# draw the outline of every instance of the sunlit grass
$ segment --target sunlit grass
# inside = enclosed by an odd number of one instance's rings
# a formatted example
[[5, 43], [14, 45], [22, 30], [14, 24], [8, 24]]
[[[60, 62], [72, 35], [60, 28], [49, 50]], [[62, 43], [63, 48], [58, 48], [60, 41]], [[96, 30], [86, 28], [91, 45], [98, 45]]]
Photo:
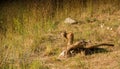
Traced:
[[[26, 3], [29, 5], [18, 3], [18, 5], [14, 3], [7, 5], [5, 3], [0, 13], [0, 40], [0, 69], [48, 69], [47, 63], [51, 63], [51, 66], [59, 66], [57, 67], [63, 68], [64, 64], [68, 64], [68, 68], [70, 67], [74, 69], [78, 68], [79, 69], [79, 67], [84, 69], [88, 68], [89, 63], [84, 62], [84, 60], [81, 60], [77, 55], [74, 59], [75, 63], [71, 64], [72, 59], [67, 59], [71, 61], [67, 61], [60, 63], [63, 65], [59, 65], [59, 62], [57, 62], [57, 57], [61, 51], [64, 44], [62, 42], [66, 43], [61, 39], [60, 32], [65, 30], [67, 31], [71, 31], [74, 33], [75, 37], [75, 41], [77, 41], [83, 39], [92, 41], [92, 43], [96, 43], [107, 42], [113, 43], [118, 46], [120, 45], [119, 40], [116, 35], [116, 30], [119, 25], [119, 21], [117, 20], [116, 15], [112, 15], [114, 12], [118, 10], [118, 5], [117, 5], [113, 7], [108, 5], [102, 4], [104, 2], [99, 0], [99, 3], [103, 5], [101, 5], [93, 4], [93, 1], [91, 0], [87, 3], [81, 2], [78, 0], [74, 0], [67, 3], [69, 1], [63, 1], [63, 6], [61, 6], [57, 5], [55, 9], [50, 8], [52, 2], [48, 1], [47, 2], [47, 6], [48, 7], [39, 5], [37, 2], [32, 4], [33, 3]], [[79, 21], [83, 22], [76, 25], [72, 25], [64, 24], [64, 19], [68, 17], [71, 17]], [[101, 24], [105, 24], [103, 28], [101, 28]], [[108, 27], [113, 29], [111, 30], [107, 29]], [[49, 57], [52, 57], [53, 60], [50, 60]], [[51, 61], [55, 64], [52, 65]], [[111, 15], [111, 19], [109, 19], [110, 17]], [[60, 9], [58, 8], [63, 7]], [[86, 4], [86, 6], [83, 5]], [[43, 8], [48, 8], [46, 9]], [[49, 60], [48, 62], [46, 61]]]

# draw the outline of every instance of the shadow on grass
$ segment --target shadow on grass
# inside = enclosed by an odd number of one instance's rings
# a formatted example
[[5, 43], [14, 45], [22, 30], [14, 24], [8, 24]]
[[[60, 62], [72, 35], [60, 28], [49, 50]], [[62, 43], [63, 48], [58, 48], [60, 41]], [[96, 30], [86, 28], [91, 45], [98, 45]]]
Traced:
[[104, 48], [99, 48], [99, 46], [106, 46], [113, 47], [114, 45], [115, 44], [111, 44], [101, 43], [103, 44], [94, 45], [89, 47], [83, 48], [78, 48], [74, 49], [73, 53], [75, 54], [73, 55], [77, 55], [77, 54], [82, 52], [83, 53], [85, 54], [83, 55], [90, 55], [100, 53], [104, 53], [111, 52]]
[[111, 52], [103, 48], [93, 48], [91, 49], [86, 49], [84, 54], [86, 55], [90, 55], [100, 53], [104, 53]]
[[94, 45], [90, 47], [86, 48], [85, 49], [85, 55], [89, 55], [97, 53], [102, 53], [111, 52], [103, 48], [97, 48], [100, 46], [106, 46], [113, 47], [115, 45], [113, 44], [101, 43], [103, 44]]

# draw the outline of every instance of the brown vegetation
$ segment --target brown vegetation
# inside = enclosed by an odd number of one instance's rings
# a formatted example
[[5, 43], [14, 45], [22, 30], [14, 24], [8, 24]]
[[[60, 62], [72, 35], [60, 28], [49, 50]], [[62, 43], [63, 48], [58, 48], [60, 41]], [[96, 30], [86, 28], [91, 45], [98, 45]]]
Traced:
[[[120, 24], [120, 0], [0, 0], [0, 69], [57, 69], [109, 69], [120, 69], [120, 50], [120, 39], [116, 35], [116, 31], [118, 27]], [[86, 50], [80, 48], [80, 50], [84, 53], [89, 52], [87, 53], [91, 55], [83, 56], [80, 54], [76, 54], [76, 56], [69, 58], [64, 61], [58, 61], [57, 58], [63, 47], [63, 46], [67, 46], [67, 43], [64, 43], [59, 36], [59, 32], [64, 30], [68, 31], [72, 31], [75, 35], [74, 43], [72, 45], [76, 46], [77, 45], [76, 41], [81, 40], [81, 39], [90, 40], [92, 41], [91, 45], [87, 40], [88, 44], [84, 46]], [[86, 49], [87, 47], [101, 43], [105, 43], [103, 42], [110, 44], [108, 43], [113, 43], [115, 46], [111, 48], [103, 45], [99, 47]], [[78, 21], [78, 24], [73, 25], [67, 24], [64, 23], [64, 20], [69, 17], [72, 18]], [[75, 54], [77, 49], [79, 53], [79, 48], [76, 48], [76, 50], [70, 50], [70, 56]], [[105, 25], [101, 28], [100, 25]], [[93, 52], [98, 51], [98, 54]], [[93, 54], [90, 54], [92, 50]], [[62, 52], [64, 53], [66, 50]], [[68, 50], [71, 49], [70, 47]], [[107, 29], [110, 28], [110, 30]]]

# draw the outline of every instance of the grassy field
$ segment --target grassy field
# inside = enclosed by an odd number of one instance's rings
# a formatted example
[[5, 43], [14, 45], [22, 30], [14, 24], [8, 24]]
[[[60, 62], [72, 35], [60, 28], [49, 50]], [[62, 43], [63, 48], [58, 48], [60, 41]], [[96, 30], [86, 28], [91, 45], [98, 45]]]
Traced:
[[[120, 13], [119, 6], [114, 4], [111, 0], [104, 4], [104, 1], [102, 1], [98, 0], [99, 5], [97, 5], [97, 7], [99, 7], [100, 8], [96, 10], [96, 5], [92, 3], [94, 2], [91, 0], [86, 3], [86, 6], [79, 4], [79, 0], [74, 1], [72, 3], [71, 0], [68, 4], [67, 1], [63, 1], [63, 8], [59, 10], [60, 6], [55, 7], [57, 8], [55, 12], [53, 17], [52, 18], [52, 13], [48, 13], [51, 9], [51, 3], [47, 2], [47, 6], [48, 4], [50, 6], [46, 8], [46, 4], [43, 8], [44, 3], [39, 5], [37, 2], [32, 1], [28, 2], [30, 1], [25, 2], [25, 4], [18, 1], [16, 5], [15, 1], [14, 1], [10, 3], [2, 1], [0, 9], [1, 9], [0, 14], [0, 69], [120, 69], [120, 38], [119, 40], [120, 35], [117, 34], [117, 28], [119, 27], [120, 23]], [[61, 38], [60, 33], [65, 30], [69, 32], [73, 32], [75, 36], [75, 38], [74, 42], [82, 39], [89, 40], [94, 44], [105, 43], [111, 43], [115, 45], [114, 47], [100, 47], [105, 49], [103, 50], [96, 50], [99, 51], [94, 53], [90, 55], [88, 55], [78, 54], [73, 57], [61, 60], [58, 59], [59, 54], [61, 53], [63, 49], [66, 45], [66, 42]], [[79, 23], [74, 25], [66, 24], [65, 25], [64, 21], [66, 17], [70, 17], [79, 21]], [[115, 0], [116, 4], [118, 0]], [[77, 7], [79, 6], [83, 7], [81, 8]], [[71, 3], [73, 6], [71, 8]], [[72, 4], [75, 2], [75, 5]], [[57, 2], [58, 4], [59, 5], [59, 2]], [[42, 9], [40, 8], [43, 7]], [[83, 11], [80, 10], [82, 9]]]

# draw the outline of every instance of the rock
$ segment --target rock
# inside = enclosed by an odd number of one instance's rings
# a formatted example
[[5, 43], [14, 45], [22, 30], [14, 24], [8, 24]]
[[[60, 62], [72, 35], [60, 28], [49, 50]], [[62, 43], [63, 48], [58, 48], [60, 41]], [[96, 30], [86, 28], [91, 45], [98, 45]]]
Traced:
[[72, 24], [76, 24], [79, 23], [75, 20], [69, 17], [65, 19], [64, 22], [65, 23]]

